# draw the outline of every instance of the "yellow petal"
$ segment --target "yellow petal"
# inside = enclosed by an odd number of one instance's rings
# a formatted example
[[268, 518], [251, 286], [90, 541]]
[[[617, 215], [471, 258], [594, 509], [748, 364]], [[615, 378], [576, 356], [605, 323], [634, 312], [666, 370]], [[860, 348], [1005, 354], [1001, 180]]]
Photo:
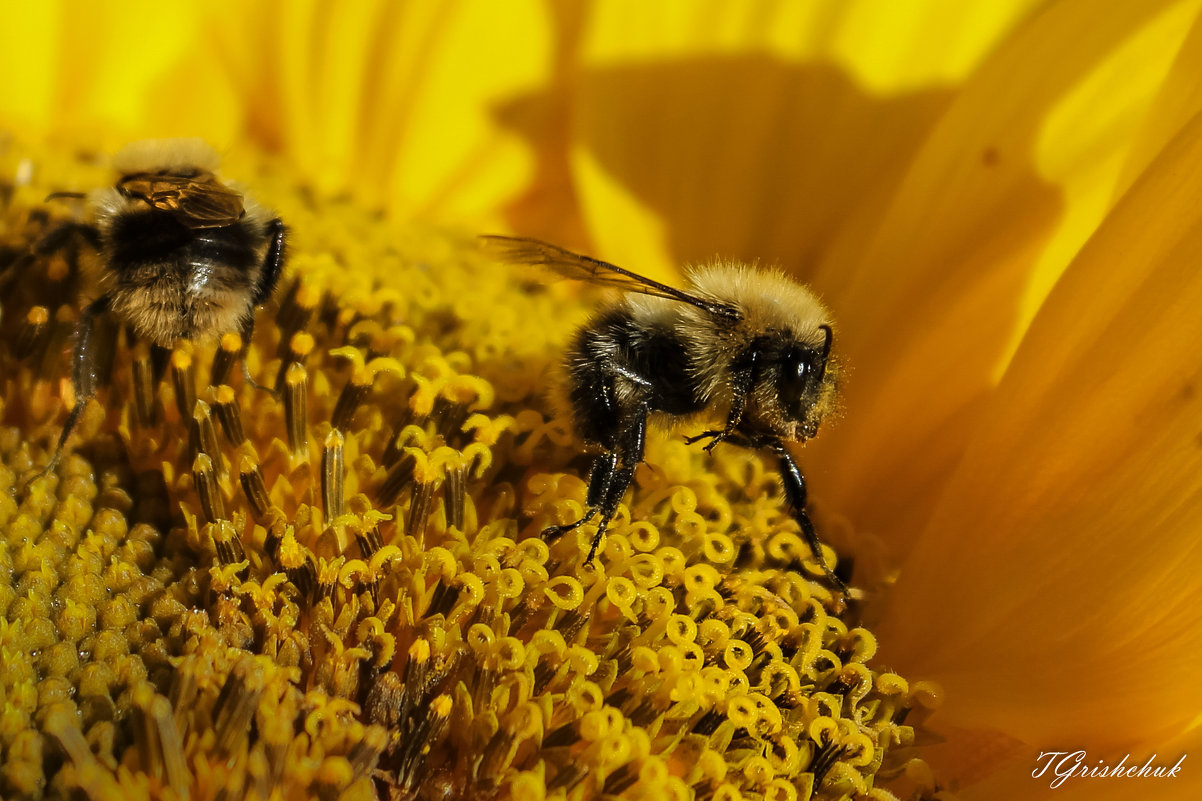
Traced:
[[196, 3], [163, 4], [149, 0], [117, 4], [100, 4], [81, 2], [22, 3], [6, 0], [0, 10], [0, 68], [8, 78], [0, 109], [0, 124], [27, 134], [85, 134], [100, 146], [124, 139], [155, 136], [202, 135], [221, 145], [230, 142], [237, 127], [238, 114], [233, 95], [209, 42]]
[[552, 28], [544, 3], [529, 0], [500, 4], [477, 0], [459, 3], [369, 2], [332, 5], [309, 0], [235, 9], [236, 24], [220, 28], [222, 48], [234, 79], [248, 101], [247, 116], [252, 131], [266, 143], [285, 152], [321, 190], [351, 192], [369, 205], [386, 208], [406, 218], [420, 217], [442, 223], [483, 228], [499, 226], [502, 207], [527, 187], [532, 169], [531, 147], [499, 124], [497, 110], [512, 98], [547, 79]]
[[532, 0], [501, 4], [477, 0], [458, 4], [384, 4], [392, 12], [380, 20], [366, 46], [350, 38], [328, 51], [330, 63], [347, 56], [346, 47], [361, 47], [367, 88], [356, 111], [359, 133], [353, 175], [382, 177], [362, 179], [354, 188], [371, 203], [381, 202], [396, 213], [464, 225], [497, 225], [499, 209], [522, 190], [530, 178], [533, 161], [529, 149], [516, 135], [503, 131], [495, 118], [496, 110], [511, 97], [546, 79], [550, 63], [551, 27], [543, 4]]
[[1035, 746], [1153, 743], [1184, 730], [1202, 706], [1202, 686], [1194, 679], [1202, 648], [1202, 608], [1196, 603], [1202, 575], [1202, 436], [1202, 398], [1197, 344], [1202, 338], [1202, 273], [1196, 267], [1202, 247], [1202, 118], [1196, 116], [1120, 202], [1065, 274], [1032, 325], [930, 523], [915, 547], [885, 614], [882, 649], [913, 673], [940, 681], [948, 692], [943, 714], [950, 724], [996, 728]]
[[815, 277], [841, 322], [841, 342], [854, 371], [847, 383], [847, 424], [817, 441], [811, 461], [827, 471], [829, 483], [816, 473], [817, 492], [833, 506], [852, 516], [859, 529], [879, 533], [902, 554], [922, 526], [979, 413], [980, 405], [1044, 294], [1111, 205], [1122, 162], [1199, 6], [1195, 3], [1128, 3], [1123, 0], [1071, 0], [1056, 4], [1021, 28], [972, 76], [925, 143], [883, 214], [874, 208], [850, 221], [833, 253]]
[[1202, 19], [1195, 18], [1186, 40], [1180, 49], [1176, 60], [1162, 83], [1160, 90], [1131, 149], [1116, 191], [1116, 196], [1125, 191], [1163, 147], [1202, 107], [1202, 88], [1196, 78], [1202, 68]]

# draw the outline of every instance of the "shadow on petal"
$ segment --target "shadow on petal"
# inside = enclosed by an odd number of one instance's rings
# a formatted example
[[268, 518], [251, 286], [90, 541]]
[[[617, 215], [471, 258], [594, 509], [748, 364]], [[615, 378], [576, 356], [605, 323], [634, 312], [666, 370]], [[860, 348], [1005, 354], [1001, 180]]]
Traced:
[[[831, 64], [793, 64], [762, 54], [705, 57], [585, 70], [576, 82], [570, 107], [571, 128], [554, 148], [539, 147], [544, 185], [533, 188], [527, 197], [563, 198], [550, 187], [580, 181], [580, 214], [594, 234], [599, 255], [641, 270], [662, 272], [718, 256], [781, 266], [805, 279], [829, 246], [843, 219], [868, 196], [890, 194], [907, 159], [951, 100], [950, 90], [931, 90], [890, 97], [873, 97]], [[562, 96], [549, 93], [518, 98], [495, 111], [500, 123], [537, 142], [543, 137], [553, 107], [567, 103]], [[657, 252], [647, 240], [630, 234], [619, 222], [634, 210], [654, 219], [649, 223], [664, 231], [663, 249]], [[512, 225], [523, 233], [554, 238], [559, 231], [540, 222], [526, 203], [511, 207]]]

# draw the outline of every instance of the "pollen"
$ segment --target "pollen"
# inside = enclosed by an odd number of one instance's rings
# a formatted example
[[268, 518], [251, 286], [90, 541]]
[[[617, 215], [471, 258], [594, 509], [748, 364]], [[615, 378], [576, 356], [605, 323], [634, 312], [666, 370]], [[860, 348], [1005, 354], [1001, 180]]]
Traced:
[[723, 447], [710, 454], [658, 432], [592, 564], [586, 564], [591, 527], [544, 543], [542, 529], [582, 515], [588, 489], [570, 424], [546, 401], [560, 353], [589, 306], [517, 276], [477, 252], [471, 233], [425, 229], [389, 220], [292, 182], [285, 166], [266, 163], [237, 178], [279, 212], [289, 229], [288, 265], [276, 296], [259, 311], [249, 343], [230, 333], [213, 343], [179, 343], [165, 362], [117, 326], [103, 333], [109, 356], [57, 467], [44, 473], [72, 403], [70, 345], [90, 276], [106, 266], [80, 242], [53, 254], [37, 247], [78, 210], [39, 200], [51, 192], [112, 182], [96, 164], [14, 145], [0, 154], [5, 203], [0, 209], [0, 693], [0, 796], [25, 798], [514, 798], [889, 799], [939, 790], [915, 745], [940, 699], [939, 689], [876, 667], [876, 639], [829, 586], [782, 501], [782, 486], [751, 454]]

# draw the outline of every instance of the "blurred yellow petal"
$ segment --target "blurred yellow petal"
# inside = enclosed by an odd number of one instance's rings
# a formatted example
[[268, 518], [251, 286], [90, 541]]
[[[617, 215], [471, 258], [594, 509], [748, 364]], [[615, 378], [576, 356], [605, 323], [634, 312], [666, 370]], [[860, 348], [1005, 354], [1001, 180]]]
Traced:
[[1025, 330], [1058, 277], [1125, 188], [1119, 178], [1121, 170], [1131, 163], [1130, 155], [1147, 124], [1151, 107], [1160, 101], [1166, 77], [1187, 33], [1198, 17], [1200, 3], [1179, 1], [1137, 28], [1053, 107], [1038, 136], [1033, 159], [1039, 175], [1063, 190], [1063, 217], [1034, 264], [1030, 266], [1031, 276], [1020, 300], [1018, 318], [1006, 349], [999, 355], [996, 376], [1000, 374]]
[[406, 32], [406, 50], [393, 50], [393, 58], [403, 58], [408, 70], [388, 61], [381, 72], [394, 80], [408, 73], [414, 85], [398, 103], [399, 88], [384, 82], [376, 93], [369, 145], [381, 150], [397, 148], [386, 200], [390, 209], [457, 224], [498, 224], [498, 210], [528, 182], [534, 162], [528, 146], [515, 135], [500, 131], [490, 111], [514, 92], [545, 80], [549, 67], [552, 34], [542, 1], [530, 0], [500, 4], [479, 0], [457, 5], [439, 21], [439, 47], [429, 47], [418, 32]]
[[[820, 257], [840, 219], [867, 194], [894, 183], [906, 157], [922, 140], [952, 95], [947, 82], [972, 66], [1026, 12], [1026, 3], [993, 4], [990, 13], [952, 12], [948, 3], [659, 3], [615, 2], [595, 4], [581, 49], [580, 76], [573, 107], [576, 141], [572, 159], [586, 221], [599, 251], [617, 262], [651, 272], [673, 271], [680, 263], [722, 256], [776, 262], [802, 273]], [[891, 40], [891, 47], [850, 46], [862, 39]], [[938, 26], [910, 39], [906, 32], [931, 20]], [[952, 44], [946, 49], [928, 47], [926, 35]]]
[[1116, 189], [1116, 196], [1126, 190], [1160, 151], [1202, 107], [1202, 86], [1196, 78], [1202, 71], [1202, 18], [1196, 18], [1174, 64], [1164, 79], [1158, 95], [1151, 107], [1125, 164], [1121, 179]]
[[899, 664], [942, 683], [947, 692], [946, 721], [957, 725], [997, 728], [1038, 748], [1119, 746], [1127, 742], [1156, 742], [1181, 732], [1202, 709], [1202, 686], [1194, 680], [1202, 650], [1202, 544], [1197, 535], [1202, 514], [1202, 399], [1197, 344], [1202, 338], [1202, 275], [1196, 265], [1202, 246], [1202, 118], [1196, 116], [1116, 207], [1055, 288], [1024, 341], [930, 523], [907, 562], [886, 617], [882, 642]]
[[80, 2], [28, 3], [5, 0], [0, 7], [0, 68], [7, 77], [0, 125], [31, 135], [65, 134], [92, 139], [98, 147], [132, 137], [202, 135], [221, 145], [229, 142], [237, 128], [240, 114], [234, 97], [207, 37], [194, 3], [165, 4], [151, 0], [114, 4]]
[[[527, 184], [533, 161], [527, 144], [495, 123], [493, 111], [503, 100], [544, 80], [548, 70], [551, 29], [543, 4], [534, 0], [500, 4], [477, 0], [450, 3], [388, 2], [331, 5], [317, 2], [276, 4], [254, 16], [250, 30], [231, 28], [224, 49], [243, 58], [235, 67], [235, 79], [278, 111], [253, 117], [264, 129], [263, 138], [274, 141], [326, 191], [349, 190], [371, 205], [382, 206], [400, 215], [462, 225], [499, 225], [499, 210]], [[272, 42], [266, 52], [257, 56], [255, 41]], [[266, 61], [265, 79], [258, 76]]]
[[882, 533], [889, 545], [904, 553], [941, 492], [942, 478], [957, 460], [984, 398], [1041, 296], [1107, 210], [1125, 156], [1197, 10], [1197, 3], [1072, 0], [1054, 5], [1017, 31], [970, 79], [924, 145], [882, 216], [873, 209], [849, 224], [832, 259], [822, 266], [816, 278], [842, 325], [842, 344], [854, 371], [846, 386], [847, 426], [816, 442], [810, 462], [821, 465], [831, 477], [815, 476], [819, 493], [863, 530]]

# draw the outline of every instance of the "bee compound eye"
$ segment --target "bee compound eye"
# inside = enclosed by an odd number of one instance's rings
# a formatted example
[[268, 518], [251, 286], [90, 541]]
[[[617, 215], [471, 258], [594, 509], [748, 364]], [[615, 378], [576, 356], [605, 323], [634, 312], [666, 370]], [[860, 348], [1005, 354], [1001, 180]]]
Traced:
[[798, 349], [793, 349], [786, 353], [782, 361], [780, 374], [781, 378], [780, 390], [785, 397], [796, 397], [804, 393], [809, 380], [811, 369], [810, 354]]
[[809, 409], [816, 400], [816, 394], [822, 378], [820, 355], [810, 349], [796, 348], [790, 350], [783, 355], [779, 368], [777, 389], [781, 405], [788, 417], [797, 421], [805, 420]]

